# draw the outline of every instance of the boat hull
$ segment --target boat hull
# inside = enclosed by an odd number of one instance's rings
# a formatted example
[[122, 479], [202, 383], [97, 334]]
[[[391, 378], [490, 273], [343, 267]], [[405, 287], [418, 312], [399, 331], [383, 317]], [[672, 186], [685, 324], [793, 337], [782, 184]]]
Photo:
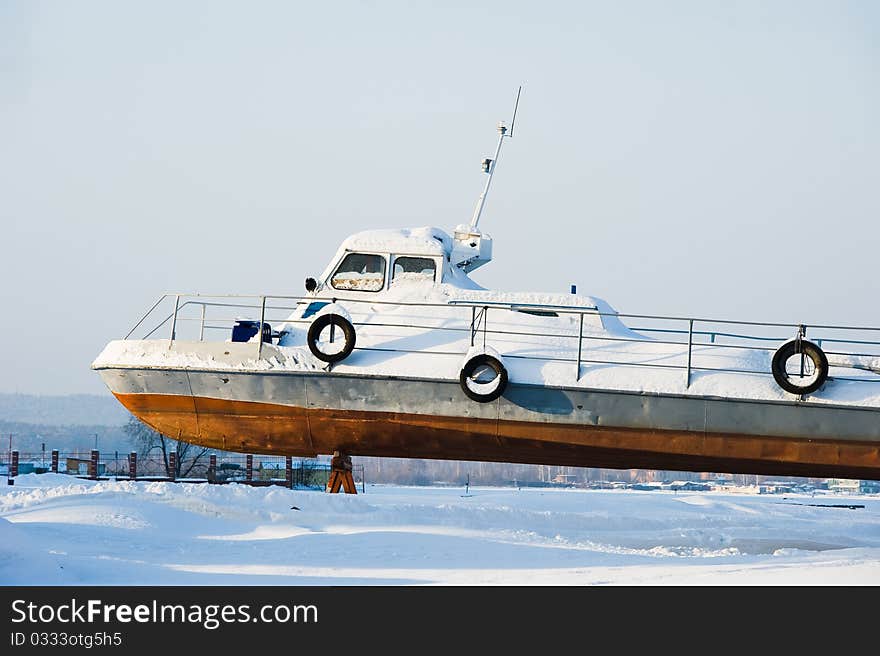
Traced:
[[103, 368], [100, 373], [119, 401], [138, 417], [166, 435], [221, 450], [309, 457], [339, 451], [357, 455], [506, 462], [624, 469], [631, 468], [872, 479], [880, 479], [880, 409], [545, 387], [511, 384], [501, 398], [485, 405], [466, 398], [456, 381], [347, 375], [324, 372], [267, 372], [117, 368]]

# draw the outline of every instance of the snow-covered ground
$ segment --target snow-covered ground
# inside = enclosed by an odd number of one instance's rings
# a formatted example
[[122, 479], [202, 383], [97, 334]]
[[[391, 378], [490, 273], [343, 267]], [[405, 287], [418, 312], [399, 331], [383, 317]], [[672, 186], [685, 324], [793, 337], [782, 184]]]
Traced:
[[[468, 496], [463, 488], [369, 486], [356, 497], [286, 489], [160, 483], [93, 482], [45, 474], [20, 476], [13, 487], [0, 486], [0, 584], [166, 584], [280, 584], [284, 585], [409, 584], [652, 584], [880, 584], [880, 496], [768, 495], [704, 492], [587, 491], [566, 489], [471, 488]], [[865, 508], [849, 509], [809, 504], [864, 504]]]

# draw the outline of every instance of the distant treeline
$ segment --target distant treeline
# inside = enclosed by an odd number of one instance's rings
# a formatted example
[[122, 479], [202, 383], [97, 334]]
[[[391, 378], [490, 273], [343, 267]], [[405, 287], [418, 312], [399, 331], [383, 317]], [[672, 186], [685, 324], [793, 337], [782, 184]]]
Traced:
[[[352, 460], [364, 466], [364, 476], [368, 482], [389, 483], [407, 485], [441, 484], [458, 486], [471, 485], [578, 485], [601, 481], [641, 482], [671, 480], [698, 480], [707, 476], [700, 473], [645, 470], [623, 470], [499, 463], [365, 457], [357, 457]], [[737, 476], [736, 483], [751, 483], [755, 476]]]
[[129, 413], [114, 397], [107, 395], [82, 394], [58, 396], [0, 393], [0, 425], [8, 422], [46, 426], [81, 426], [90, 428], [94, 426], [110, 426], [119, 427], [126, 423]]
[[46, 425], [4, 421], [0, 420], [0, 453], [5, 454], [9, 447], [11, 434], [13, 448], [23, 453], [40, 453], [43, 443], [48, 452], [54, 449], [67, 452], [79, 451], [85, 454], [96, 445], [95, 437], [97, 434], [97, 445], [99, 450], [106, 453], [116, 451], [126, 453], [131, 450], [131, 441], [124, 431], [123, 425], [115, 426], [94, 425], [90, 426], [80, 425]]

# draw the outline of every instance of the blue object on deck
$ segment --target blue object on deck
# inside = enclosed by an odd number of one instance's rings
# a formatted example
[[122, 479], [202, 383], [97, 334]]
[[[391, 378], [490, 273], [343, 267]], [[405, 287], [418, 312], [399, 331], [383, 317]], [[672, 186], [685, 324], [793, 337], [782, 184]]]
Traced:
[[307, 307], [304, 312], [302, 316], [303, 319], [307, 318], [314, 315], [327, 305], [329, 305], [329, 302], [311, 302]]
[[[232, 342], [247, 342], [259, 332], [259, 328], [260, 322], [253, 320], [237, 320], [232, 330]], [[262, 341], [265, 343], [272, 343], [271, 334], [271, 328], [270, 324], [263, 322]]]

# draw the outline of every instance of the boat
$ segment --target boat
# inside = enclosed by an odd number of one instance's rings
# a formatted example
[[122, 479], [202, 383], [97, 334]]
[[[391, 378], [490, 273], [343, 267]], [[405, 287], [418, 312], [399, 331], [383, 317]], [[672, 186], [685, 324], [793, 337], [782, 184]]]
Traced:
[[576, 293], [527, 293], [486, 290], [474, 281], [471, 272], [493, 260], [493, 239], [478, 226], [503, 145], [514, 133], [519, 93], [510, 126], [501, 122], [495, 155], [482, 161], [485, 183], [470, 221], [449, 230], [427, 227], [369, 230], [346, 237], [321, 274], [305, 280], [305, 293], [243, 295], [164, 293], [123, 338], [109, 342], [92, 364], [116, 398], [133, 414], [164, 435], [219, 450], [307, 457], [329, 454], [486, 461], [626, 469], [630, 468], [842, 478], [880, 479], [880, 328], [824, 325], [621, 313], [604, 300]]

